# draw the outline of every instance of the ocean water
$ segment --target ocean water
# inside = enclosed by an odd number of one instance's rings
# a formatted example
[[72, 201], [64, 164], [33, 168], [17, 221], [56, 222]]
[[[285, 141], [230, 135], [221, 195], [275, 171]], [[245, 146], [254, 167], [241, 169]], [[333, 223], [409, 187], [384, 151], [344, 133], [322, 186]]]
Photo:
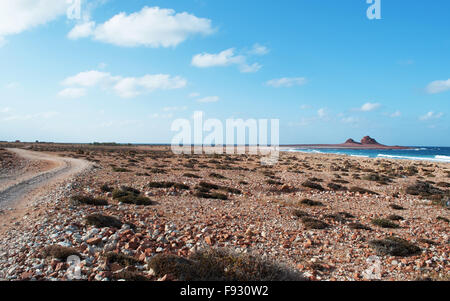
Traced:
[[295, 148], [286, 150], [292, 152], [318, 153], [331, 154], [337, 154], [351, 156], [355, 157], [378, 158], [400, 159], [407, 160], [416, 160], [438, 162], [445, 162], [450, 163], [450, 147], [413, 147], [410, 149], [394, 149], [390, 150], [388, 149], [384, 150], [362, 149], [309, 149]]

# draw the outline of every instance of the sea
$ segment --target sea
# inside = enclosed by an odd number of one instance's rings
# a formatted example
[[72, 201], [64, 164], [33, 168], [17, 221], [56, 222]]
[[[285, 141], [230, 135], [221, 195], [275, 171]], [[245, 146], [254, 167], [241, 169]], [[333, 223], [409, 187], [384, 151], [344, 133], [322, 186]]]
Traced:
[[398, 159], [407, 160], [415, 160], [437, 162], [445, 162], [450, 163], [450, 147], [435, 147], [421, 146], [419, 147], [412, 147], [409, 149], [347, 149], [325, 148], [319, 148], [315, 149], [311, 148], [294, 148], [285, 150], [291, 152], [298, 152], [324, 154], [334, 154], [345, 155], [353, 157], [378, 158]]

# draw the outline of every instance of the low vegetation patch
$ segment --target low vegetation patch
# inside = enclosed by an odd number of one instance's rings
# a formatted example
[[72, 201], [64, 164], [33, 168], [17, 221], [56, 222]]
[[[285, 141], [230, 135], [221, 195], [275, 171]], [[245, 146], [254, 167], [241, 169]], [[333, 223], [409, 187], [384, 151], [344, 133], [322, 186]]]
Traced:
[[113, 188], [112, 188], [106, 184], [102, 185], [100, 189], [101, 189], [101, 191], [105, 193], [108, 192], [112, 192], [113, 190]]
[[387, 219], [377, 218], [372, 220], [372, 224], [383, 228], [399, 228], [399, 225]]
[[200, 187], [211, 190], [215, 190], [219, 189], [219, 186], [218, 185], [206, 182], [200, 182], [199, 185]]
[[149, 185], [150, 188], [169, 188], [173, 187], [179, 190], [189, 190], [190, 188], [189, 186], [181, 183], [169, 182], [150, 182]]
[[135, 265], [140, 263], [140, 261], [133, 257], [124, 254], [112, 252], [107, 252], [104, 256], [108, 264], [115, 263], [116, 263], [124, 267], [131, 266]]
[[329, 227], [330, 226], [326, 223], [317, 219], [309, 217], [303, 217], [301, 220], [304, 226], [308, 229], [325, 229]]
[[373, 229], [368, 226], [364, 225], [358, 222], [352, 222], [354, 223], [349, 223], [348, 225], [351, 229], [366, 230], [371, 230]]
[[139, 272], [127, 271], [121, 270], [123, 271], [119, 271], [112, 274], [112, 277], [116, 280], [135, 281], [141, 282], [144, 281], [150, 281], [150, 279]]
[[211, 192], [211, 193], [199, 191], [197, 191], [194, 195], [200, 198], [213, 199], [227, 200], [228, 198], [228, 196], [224, 194], [216, 192]]
[[186, 173], [182, 175], [185, 177], [197, 179], [203, 178], [202, 177], [195, 174], [190, 173]]
[[300, 218], [309, 216], [310, 215], [306, 212], [301, 210], [296, 209], [292, 211], [292, 214], [297, 217]]
[[445, 222], [450, 223], [450, 220], [447, 218], [440, 216], [439, 215], [436, 219], [440, 221], [444, 221]]
[[300, 201], [300, 204], [310, 206], [323, 206], [323, 203], [319, 201], [316, 201], [308, 199], [304, 199]]
[[325, 189], [319, 184], [311, 181], [307, 181], [302, 183], [302, 186], [305, 187], [317, 190], [323, 191]]
[[178, 280], [185, 281], [294, 281], [305, 280], [301, 274], [295, 271], [258, 257], [246, 254], [237, 254], [230, 251], [213, 249], [199, 251], [194, 253], [186, 259], [172, 255], [158, 255], [152, 258], [149, 264], [149, 268], [151, 268], [158, 278], [164, 275], [174, 275]]
[[104, 206], [108, 205], [108, 201], [104, 199], [99, 199], [84, 195], [74, 195], [76, 196], [72, 196], [71, 199], [72, 203], [77, 204], [89, 205], [98, 206]]
[[406, 188], [406, 193], [411, 195], [415, 195], [423, 197], [427, 197], [435, 195], [440, 195], [444, 192], [443, 191], [437, 188], [436, 188], [429, 183], [425, 182], [416, 182], [415, 184], [411, 185]]
[[395, 204], [390, 204], [389, 207], [395, 210], [405, 210], [405, 208], [399, 205]]
[[329, 188], [334, 191], [346, 191], [348, 190], [347, 187], [343, 186], [339, 184], [334, 183], [330, 183], [326, 186]]
[[398, 215], [390, 215], [386, 218], [393, 221], [397, 221], [404, 220], [404, 218], [402, 216]]
[[44, 248], [43, 253], [44, 257], [50, 257], [63, 260], [67, 260], [68, 256], [74, 255], [80, 257], [81, 257], [80, 253], [75, 249], [73, 248], [65, 247], [58, 245], [52, 245]]
[[418, 246], [414, 245], [407, 241], [403, 239], [396, 237], [388, 237], [382, 240], [373, 240], [369, 242], [369, 245], [374, 248], [379, 255], [401, 256], [402, 257], [410, 256], [420, 254], [422, 250]]
[[155, 204], [153, 201], [146, 197], [140, 195], [141, 193], [140, 191], [131, 187], [129, 187], [123, 186], [119, 189], [114, 190], [112, 194], [113, 198], [120, 202], [128, 204], [143, 205], [147, 206]]
[[355, 193], [366, 194], [370, 194], [377, 195], [379, 194], [375, 192], [364, 188], [354, 186], [350, 188], [350, 191]]
[[90, 225], [94, 226], [98, 228], [110, 227], [111, 228], [121, 228], [121, 227], [123, 223], [118, 219], [114, 217], [98, 214], [90, 214], [92, 215], [88, 215], [85, 219], [86, 225]]
[[216, 173], [210, 173], [209, 176], [214, 178], [221, 179], [226, 179], [226, 177], [220, 174]]

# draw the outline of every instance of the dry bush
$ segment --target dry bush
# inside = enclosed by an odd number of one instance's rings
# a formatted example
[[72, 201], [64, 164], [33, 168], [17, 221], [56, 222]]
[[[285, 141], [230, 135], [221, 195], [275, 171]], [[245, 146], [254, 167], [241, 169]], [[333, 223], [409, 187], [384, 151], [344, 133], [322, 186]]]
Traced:
[[373, 225], [375, 225], [384, 228], [398, 228], [400, 227], [398, 224], [394, 223], [391, 221], [387, 219], [377, 218], [378, 219], [374, 219], [371, 221]]
[[140, 261], [133, 257], [119, 253], [111, 252], [107, 252], [104, 256], [106, 260], [107, 264], [116, 263], [124, 267], [131, 266], [135, 265], [140, 263]]
[[72, 196], [71, 199], [72, 204], [80, 204], [98, 206], [104, 206], [108, 205], [108, 201], [104, 199], [99, 199], [84, 195], [74, 195], [76, 196]]
[[90, 225], [94, 226], [98, 228], [108, 227], [115, 228], [121, 228], [123, 223], [118, 219], [114, 217], [98, 214], [90, 214], [92, 215], [88, 215], [85, 219], [86, 225]]
[[151, 259], [149, 266], [158, 277], [169, 274], [175, 276], [178, 280], [187, 281], [298, 281], [306, 279], [298, 272], [272, 262], [252, 255], [244, 254], [238, 254], [227, 250], [219, 249], [208, 249], [194, 253], [187, 259], [171, 255], [158, 255]]
[[81, 257], [80, 253], [75, 249], [73, 248], [65, 247], [58, 245], [52, 245], [44, 248], [43, 253], [44, 257], [50, 257], [63, 260], [67, 260], [68, 257], [74, 255], [80, 257]]
[[369, 245], [375, 249], [379, 255], [403, 256], [402, 257], [415, 255], [420, 254], [421, 250], [418, 246], [416, 246], [405, 240], [397, 237], [388, 237], [382, 240], [373, 240], [369, 242]]

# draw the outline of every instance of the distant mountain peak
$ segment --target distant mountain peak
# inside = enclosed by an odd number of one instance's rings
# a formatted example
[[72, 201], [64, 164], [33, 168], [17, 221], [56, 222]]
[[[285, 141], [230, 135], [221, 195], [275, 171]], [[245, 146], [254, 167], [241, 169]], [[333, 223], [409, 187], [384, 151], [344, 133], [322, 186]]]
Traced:
[[349, 139], [344, 143], [347, 144], [359, 144], [359, 143], [350, 138], [351, 139]]
[[377, 141], [369, 136], [366, 136], [362, 138], [361, 143], [362, 144], [369, 144], [371, 145], [376, 144], [380, 144]]

